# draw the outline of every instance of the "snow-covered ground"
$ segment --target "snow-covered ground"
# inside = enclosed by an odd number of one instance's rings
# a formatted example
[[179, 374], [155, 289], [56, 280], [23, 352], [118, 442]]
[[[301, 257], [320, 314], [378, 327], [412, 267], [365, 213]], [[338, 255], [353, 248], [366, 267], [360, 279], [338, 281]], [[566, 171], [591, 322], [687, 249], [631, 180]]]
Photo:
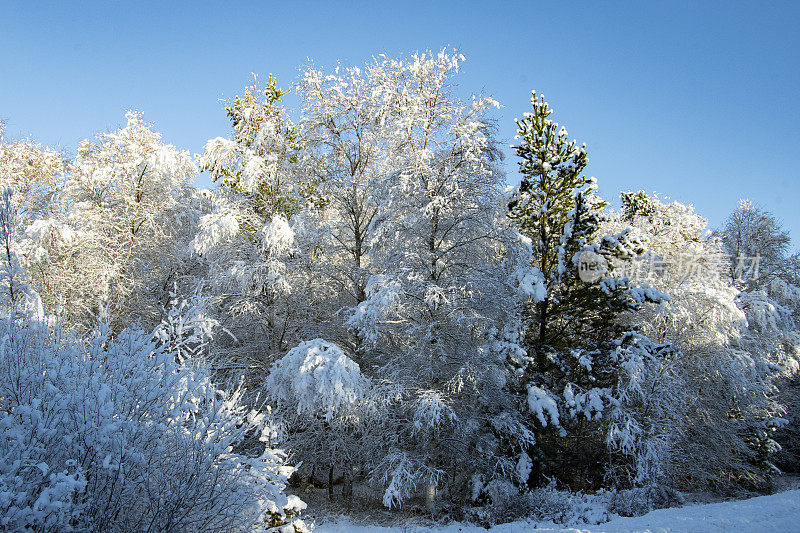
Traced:
[[[582, 525], [571, 527], [558, 526], [550, 523], [517, 522], [495, 526], [490, 531], [494, 533], [518, 533], [532, 531], [543, 531], [571, 533], [675, 533], [680, 532], [703, 533], [763, 533], [767, 532], [800, 533], [800, 490], [792, 490], [778, 494], [758, 497], [746, 500], [687, 506], [653, 511], [643, 516], [630, 518], [620, 517], [599, 525]], [[315, 527], [315, 533], [484, 533], [488, 530], [481, 527], [455, 523], [445, 526], [429, 528], [419, 526], [391, 527], [369, 526], [358, 526], [343, 519], [336, 522], [320, 523]]]

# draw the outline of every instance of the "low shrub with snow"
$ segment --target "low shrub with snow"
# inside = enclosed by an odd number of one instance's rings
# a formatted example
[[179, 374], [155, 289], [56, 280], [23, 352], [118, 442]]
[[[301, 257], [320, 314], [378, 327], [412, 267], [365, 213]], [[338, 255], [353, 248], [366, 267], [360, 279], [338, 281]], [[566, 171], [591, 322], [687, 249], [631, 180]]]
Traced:
[[621, 516], [639, 516], [647, 513], [652, 510], [683, 505], [685, 501], [682, 495], [677, 491], [669, 487], [661, 485], [652, 485], [644, 487], [640, 487], [614, 492], [608, 506], [610, 511]]
[[609, 507], [616, 493], [604, 491], [593, 494], [577, 493], [558, 490], [552, 482], [547, 486], [530, 491], [521, 491], [513, 484], [500, 480], [495, 480], [484, 485], [476, 493], [479, 501], [486, 501], [484, 506], [470, 508], [466, 514], [466, 519], [479, 525], [489, 526], [524, 519], [540, 522], [549, 522], [571, 526], [583, 524], [599, 524], [608, 521], [611, 515]]
[[138, 329], [125, 330], [113, 339], [104, 325], [87, 340], [71, 336], [39, 320], [16, 317], [0, 320], [0, 529], [50, 531], [255, 531], [304, 526], [292, 517], [304, 504], [282, 493], [291, 468], [286, 466], [283, 452], [265, 447], [259, 457], [247, 456], [235, 451], [245, 438], [261, 435], [264, 416], [241, 405], [239, 390], [223, 392], [214, 387], [208, 366], [196, 361], [181, 362], [150, 334]]

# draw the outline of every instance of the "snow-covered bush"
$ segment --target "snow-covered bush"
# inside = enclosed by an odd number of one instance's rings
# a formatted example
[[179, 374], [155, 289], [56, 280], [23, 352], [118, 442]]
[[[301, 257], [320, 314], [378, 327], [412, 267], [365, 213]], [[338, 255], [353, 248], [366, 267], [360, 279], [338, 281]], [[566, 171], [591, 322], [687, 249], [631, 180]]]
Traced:
[[678, 491], [663, 485], [650, 485], [611, 493], [609, 505], [609, 511], [622, 516], [639, 516], [647, 513], [654, 509], [664, 508], [683, 505], [685, 499]]
[[595, 494], [558, 490], [552, 481], [547, 486], [538, 488], [526, 494], [529, 511], [528, 517], [541, 521], [550, 521], [560, 524], [573, 526], [583, 524], [595, 525], [603, 523], [609, 520], [608, 503], [612, 493], [600, 490]]
[[297, 414], [312, 417], [320, 417], [329, 422], [335, 417], [339, 417], [345, 412], [356, 410], [369, 390], [369, 380], [363, 376], [358, 365], [337, 346], [321, 339], [304, 342], [292, 349], [282, 358], [274, 363], [264, 385], [267, 392], [278, 402], [279, 406], [296, 410]]
[[268, 398], [276, 404], [275, 414], [283, 425], [286, 445], [306, 466], [306, 472], [327, 471], [329, 495], [333, 492], [334, 469], [339, 468], [349, 486], [354, 468], [377, 458], [369, 456], [375, 451], [375, 446], [366, 443], [371, 439], [377, 439], [381, 426], [377, 420], [370, 380], [363, 375], [358, 364], [349, 357], [336, 345], [321, 339], [302, 342], [273, 364], [262, 387]]
[[246, 439], [260, 434], [264, 416], [241, 405], [241, 390], [222, 392], [213, 385], [208, 368], [201, 363], [179, 365], [175, 354], [158, 347], [151, 335], [141, 330], [125, 330], [112, 340], [103, 326], [86, 342], [35, 321], [28, 323], [5, 318], [0, 323], [0, 421], [3, 437], [0, 441], [0, 512], [3, 529], [130, 531], [147, 529], [179, 531], [250, 530], [291, 522], [291, 507], [299, 505], [282, 492], [291, 468], [285, 465], [283, 451], [265, 448], [260, 456], [250, 457], [234, 451]]
[[553, 479], [547, 485], [530, 491], [520, 489], [512, 484], [497, 481], [481, 486], [475, 495], [478, 503], [485, 502], [484, 506], [467, 508], [465, 516], [468, 520], [486, 527], [523, 518], [540, 522], [550, 522], [567, 526], [596, 525], [608, 521], [611, 516], [609, 505], [613, 500], [615, 494], [607, 491], [600, 491], [595, 494], [558, 490]]

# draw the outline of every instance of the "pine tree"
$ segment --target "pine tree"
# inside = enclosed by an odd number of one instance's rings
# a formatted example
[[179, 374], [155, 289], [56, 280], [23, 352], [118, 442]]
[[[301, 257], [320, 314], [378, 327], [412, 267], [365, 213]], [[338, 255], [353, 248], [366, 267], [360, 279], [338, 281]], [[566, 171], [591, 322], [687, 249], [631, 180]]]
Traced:
[[542, 96], [534, 92], [531, 101], [534, 110], [517, 121], [519, 144], [514, 147], [523, 177], [518, 190], [509, 204], [509, 216], [524, 236], [530, 239], [532, 266], [543, 281], [545, 292], [528, 302], [523, 312], [524, 343], [529, 357], [514, 363], [522, 368], [516, 392], [527, 391], [528, 404], [540, 427], [559, 431], [539, 431], [537, 451], [539, 474], [547, 474], [559, 460], [558, 468], [565, 477], [579, 458], [590, 463], [580, 468], [582, 478], [593, 477], [600, 471], [591, 465], [592, 456], [580, 434], [591, 429], [591, 420], [600, 420], [604, 406], [610, 402], [619, 376], [619, 364], [614, 340], [621, 337], [625, 329], [616, 318], [639, 307], [643, 302], [659, 299], [657, 292], [628, 287], [627, 279], [611, 277], [612, 261], [630, 259], [643, 250], [624, 232], [615, 236], [599, 237], [598, 232], [606, 203], [597, 196], [595, 179], [582, 174], [587, 162], [586, 147], [568, 139], [566, 129], [550, 119], [552, 110]]

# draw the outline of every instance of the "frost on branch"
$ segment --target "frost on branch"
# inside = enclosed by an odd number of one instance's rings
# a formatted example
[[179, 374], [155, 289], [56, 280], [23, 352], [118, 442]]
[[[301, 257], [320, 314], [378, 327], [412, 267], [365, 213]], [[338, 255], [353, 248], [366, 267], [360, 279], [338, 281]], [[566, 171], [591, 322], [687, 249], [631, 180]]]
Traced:
[[606, 439], [610, 448], [627, 456], [630, 462], [625, 466], [618, 465], [612, 474], [636, 486], [663, 482], [665, 474], [673, 468], [681, 420], [685, 415], [687, 406], [676, 364], [683, 355], [669, 344], [659, 344], [638, 333], [629, 333], [620, 340], [616, 353], [622, 369], [610, 407], [609, 427]]
[[[534, 261], [533, 255], [532, 242], [530, 238], [514, 230], [513, 235], [519, 243], [516, 247], [520, 257], [516, 259], [515, 263], [519, 263], [511, 274], [509, 281], [521, 297], [529, 299], [536, 303], [543, 302], [547, 296], [547, 281], [540, 269], [533, 265]], [[518, 244], [514, 242], [512, 246]]]
[[236, 142], [219, 137], [206, 141], [203, 154], [198, 155], [197, 160], [201, 167], [215, 175], [221, 175], [224, 169], [230, 166], [235, 161], [235, 157]]
[[363, 339], [372, 342], [377, 340], [381, 321], [383, 320], [399, 307], [403, 296], [403, 287], [399, 280], [382, 275], [373, 275], [369, 280], [366, 286], [367, 299], [359, 304], [348, 319], [346, 325], [356, 330]]
[[384, 492], [382, 501], [384, 506], [390, 509], [394, 507], [400, 508], [404, 502], [415, 493], [419, 485], [424, 483], [436, 487], [444, 472], [426, 465], [404, 451], [392, 450], [381, 462], [378, 469], [385, 471], [381, 481], [388, 484]]
[[192, 245], [195, 252], [201, 255], [206, 254], [212, 250], [214, 246], [230, 240], [239, 233], [239, 222], [233, 212], [229, 210], [221, 210], [209, 214], [203, 215], [200, 219], [198, 231], [194, 238]]
[[45, 317], [40, 295], [29, 285], [25, 270], [19, 265], [14, 238], [12, 232], [15, 225], [12, 204], [13, 191], [8, 188], [3, 191], [0, 201], [0, 311], [7, 316], [12, 315], [16, 312], [21, 312], [24, 317], [36, 320], [41, 320]]
[[272, 257], [280, 257], [291, 253], [295, 247], [295, 234], [293, 229], [289, 224], [285, 216], [279, 214], [272, 217], [269, 223], [262, 230], [264, 234], [263, 243], [266, 252]]
[[455, 412], [445, 401], [442, 394], [432, 391], [426, 391], [420, 395], [413, 417], [414, 432], [418, 432], [428, 430], [437, 432], [439, 427], [447, 423], [451, 424], [456, 423], [458, 419]]
[[611, 388], [591, 388], [584, 391], [576, 390], [577, 387], [572, 384], [568, 384], [564, 391], [564, 397], [566, 405], [572, 418], [577, 418], [580, 414], [588, 420], [599, 420], [603, 417], [603, 413], [606, 403], [614, 401]]
[[213, 337], [213, 329], [219, 325], [218, 321], [208, 316], [206, 308], [206, 301], [200, 296], [199, 291], [187, 299], [180, 297], [175, 286], [170, 294], [170, 300], [161, 323], [154, 331], [154, 338], [165, 346], [167, 350], [174, 353], [180, 364], [187, 359], [192, 359], [203, 355]]

